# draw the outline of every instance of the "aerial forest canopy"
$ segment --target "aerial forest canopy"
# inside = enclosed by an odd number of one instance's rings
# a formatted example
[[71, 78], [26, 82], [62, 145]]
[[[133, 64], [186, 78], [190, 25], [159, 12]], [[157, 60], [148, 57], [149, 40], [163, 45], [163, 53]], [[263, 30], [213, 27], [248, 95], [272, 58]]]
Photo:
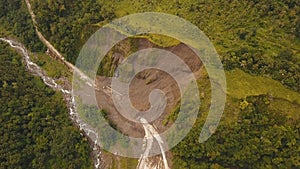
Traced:
[[[83, 45], [92, 34], [104, 25], [114, 19], [130, 14], [141, 12], [163, 12], [179, 16], [198, 26], [209, 38], [215, 47], [223, 63], [227, 77], [228, 89], [226, 107], [220, 124], [216, 131], [208, 141], [202, 144], [198, 143], [199, 134], [204, 123], [205, 116], [200, 114], [196, 122], [195, 126], [184, 140], [171, 150], [174, 169], [188, 168], [300, 168], [299, 112], [300, 108], [300, 0], [203, 0], [89, 0], [82, 1], [66, 0], [30, 0], [40, 31], [67, 60], [74, 64]], [[67, 109], [60, 94], [45, 86], [40, 79], [26, 72], [20, 56], [3, 43], [0, 43], [0, 125], [1, 138], [0, 143], [0, 168], [92, 168], [87, 139], [81, 136], [68, 117]], [[24, 0], [0, 0], [0, 37], [10, 37], [20, 40], [31, 52], [44, 53], [46, 49], [37, 36], [29, 13]], [[204, 76], [199, 82], [202, 98], [200, 112], [208, 112], [210, 103], [210, 85], [208, 77]], [[100, 66], [105, 73], [110, 72], [112, 59], [108, 56]], [[176, 106], [167, 120], [174, 120], [178, 111]], [[137, 49], [132, 42], [131, 52]]]
[[0, 143], [0, 168], [34, 168], [38, 169], [45, 168], [92, 168], [92, 162], [89, 156], [91, 149], [88, 144], [87, 139], [82, 136], [78, 130], [72, 123], [68, 116], [68, 111], [63, 99], [62, 95], [46, 86], [41, 79], [32, 75], [26, 71], [20, 56], [7, 45], [0, 41], [0, 105], [0, 132], [1, 136]]
[[[82, 46], [90, 35], [106, 23], [115, 18], [123, 16], [131, 13], [152, 11], [170, 13], [186, 19], [197, 26], [211, 39], [222, 59], [224, 65], [227, 70], [239, 68], [249, 73], [267, 76], [279, 81], [290, 88], [296, 91], [300, 91], [299, 45], [300, 37], [300, 2], [295, 0], [289, 0], [279, 1], [275, 0], [269, 1], [264, 0], [262, 1], [248, 0], [240, 1], [195, 1], [191, 0], [170, 2], [166, 0], [162, 1], [119, 1], [115, 0], [111, 1], [96, 0], [80, 1], [76, 2], [67, 0], [46, 1], [32, 0], [32, 4], [40, 30], [69, 61], [75, 63], [77, 57]], [[2, 10], [0, 14], [3, 30], [2, 34], [9, 34], [9, 32], [18, 37], [32, 50], [44, 49], [35, 34], [29, 14], [23, 1], [9, 1], [1, 0], [0, 5]]]

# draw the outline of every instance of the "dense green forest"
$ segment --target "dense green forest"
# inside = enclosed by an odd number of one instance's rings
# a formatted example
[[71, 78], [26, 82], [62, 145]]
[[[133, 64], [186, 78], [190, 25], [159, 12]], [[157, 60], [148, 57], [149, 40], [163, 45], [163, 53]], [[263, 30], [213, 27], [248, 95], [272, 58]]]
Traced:
[[45, 85], [40, 78], [34, 76], [27, 72], [21, 61], [21, 57], [15, 52], [11, 50], [9, 46], [1, 42], [0, 45], [0, 94], [0, 133], [1, 137], [0, 142], [0, 168], [6, 169], [7, 168], [15, 169], [20, 168], [50, 168], [93, 168], [89, 153], [91, 152], [87, 139], [82, 136], [77, 128], [74, 126], [69, 118], [68, 111], [61, 95]]
[[[123, 16], [127, 14], [150, 11], [164, 12], [177, 15], [187, 20], [196, 25], [211, 39], [222, 59], [224, 65], [227, 70], [239, 68], [249, 73], [267, 76], [277, 80], [296, 91], [300, 91], [300, 55], [299, 51], [300, 39], [300, 1], [294, 0], [283, 0], [285, 1], [274, 0], [270, 1], [266, 0], [261, 1], [251, 0], [238, 1], [234, 0], [229, 1], [225, 0], [219, 1], [198, 1], [190, 0], [169, 2], [168, 0], [159, 1], [155, 0], [147, 1], [141, 1], [115, 0], [111, 1], [97, 0], [78, 1], [78, 2], [62, 0], [50, 1], [31, 0], [34, 11], [36, 15], [40, 30], [69, 61], [75, 63], [81, 47], [88, 37], [105, 23], [115, 18]], [[11, 1], [1, 0], [0, 7], [3, 9], [0, 14], [2, 23], [1, 35], [10, 32], [22, 40], [31, 50], [41, 50], [43, 47], [36, 36], [28, 13], [24, 1], [17, 0]]]
[[74, 63], [79, 52], [80, 47], [85, 41], [88, 36], [96, 30], [95, 25], [100, 25], [114, 18], [137, 12], [155, 11], [160, 12], [164, 12], [176, 15], [188, 20], [199, 27], [212, 41], [222, 58], [224, 66], [227, 70], [239, 68], [249, 73], [258, 74], [270, 77], [297, 91], [300, 91], [300, 55], [299, 51], [300, 39], [300, 1], [292, 0], [287, 0], [281, 1], [277, 0], [267, 1], [269, 0], [258, 1], [254, 0], [234, 1], [236, 0], [229, 1], [225, 0], [219, 1], [198, 1], [190, 0], [169, 2], [168, 0], [159, 1], [155, 0], [147, 1], [139, 1], [117, 0], [109, 1], [97, 0], [81, 1], [77, 3], [73, 3], [73, 1], [43, 1], [33, 0], [33, 6], [37, 16], [37, 20], [40, 24], [40, 28], [45, 35], [59, 50], [63, 52], [68, 60]]
[[[275, 168], [300, 168], [300, 137], [299, 112], [300, 108], [299, 95], [292, 92], [300, 92], [300, 0], [294, 0], [192, 0], [87, 0], [83, 1], [57, 0], [48, 1], [40, 0], [30, 0], [41, 32], [70, 62], [75, 63], [77, 57], [81, 47], [89, 36], [106, 23], [115, 18], [138, 12], [152, 11], [170, 13], [186, 19], [197, 26], [209, 37], [220, 56], [226, 71], [229, 91], [224, 114], [216, 133], [204, 144], [199, 144], [198, 139], [205, 116], [201, 114], [194, 128], [184, 140], [172, 150], [173, 156], [173, 168]], [[0, 62], [1, 66], [0, 85], [1, 92], [0, 103], [1, 140], [0, 147], [0, 168], [92, 168], [87, 142], [72, 125], [67, 116], [67, 111], [60, 95], [48, 88], [37, 78], [25, 71], [19, 56], [5, 45], [1, 44]], [[36, 36], [29, 13], [23, 0], [0, 0], [0, 36], [7, 36], [16, 38], [26, 45], [32, 52], [43, 52], [45, 48]], [[200, 112], [207, 112], [210, 104], [208, 98], [203, 98]], [[209, 82], [205, 80], [201, 82], [205, 95], [209, 95]], [[108, 72], [111, 67], [102, 67], [102, 72]], [[107, 57], [106, 62], [112, 62]], [[171, 121], [177, 117], [170, 117]], [[286, 88], [277, 83], [283, 84]]]
[[299, 121], [287, 116], [282, 112], [273, 109], [269, 106], [272, 101], [272, 97], [267, 95], [262, 95], [258, 96], [251, 96], [239, 101], [241, 110], [237, 121], [226, 123], [222, 122], [219, 126], [216, 133], [204, 144], [199, 144], [198, 139], [199, 133], [204, 121], [198, 121], [197, 125], [181, 143], [174, 148], [173, 152], [176, 157], [174, 168], [188, 168], [192, 169], [201, 168], [253, 168], [257, 169], [274, 168], [297, 168], [300, 166], [299, 147], [300, 133], [299, 129], [300, 125]]
[[44, 47], [38, 38], [35, 32], [30, 15], [28, 12], [25, 2], [26, 1], [16, 0], [1, 0], [0, 3], [0, 33], [1, 37], [6, 36], [14, 37], [18, 38], [19, 41], [25, 44], [26, 44], [27, 49], [28, 48], [32, 51], [42, 51], [46, 49]]

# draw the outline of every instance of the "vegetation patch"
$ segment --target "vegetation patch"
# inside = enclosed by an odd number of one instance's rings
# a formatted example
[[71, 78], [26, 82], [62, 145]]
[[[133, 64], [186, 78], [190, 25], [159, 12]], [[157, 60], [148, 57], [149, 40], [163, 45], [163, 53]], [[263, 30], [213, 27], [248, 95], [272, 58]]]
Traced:
[[44, 53], [34, 53], [31, 58], [33, 62], [37, 64], [39, 66], [44, 70], [45, 70], [48, 76], [54, 78], [59, 79], [57, 78], [63, 77], [67, 78], [69, 81], [70, 82], [71, 82], [72, 74], [65, 65], [61, 62], [52, 58], [48, 55]]
[[275, 98], [280, 98], [285, 99], [291, 102], [294, 102], [300, 104], [300, 94], [287, 88], [281, 84], [281, 83], [270, 78], [260, 76], [256, 76], [248, 74], [239, 69], [237, 69], [230, 71], [226, 71], [227, 84], [227, 88], [228, 94], [229, 95], [236, 98], [244, 98], [248, 96], [255, 95], [267, 94]]
[[40, 78], [29, 74], [25, 69], [21, 61], [21, 57], [15, 52], [9, 49], [8, 45], [4, 45], [1, 41], [0, 46], [0, 112], [0, 121], [1, 125], [0, 130], [1, 137], [0, 142], [0, 168], [31, 168], [36, 169], [45, 168], [80, 168], [89, 169], [93, 168], [92, 161], [89, 154], [91, 151], [87, 139], [82, 136], [77, 128], [73, 124], [69, 117], [68, 111], [61, 94], [54, 91], [45, 85]]

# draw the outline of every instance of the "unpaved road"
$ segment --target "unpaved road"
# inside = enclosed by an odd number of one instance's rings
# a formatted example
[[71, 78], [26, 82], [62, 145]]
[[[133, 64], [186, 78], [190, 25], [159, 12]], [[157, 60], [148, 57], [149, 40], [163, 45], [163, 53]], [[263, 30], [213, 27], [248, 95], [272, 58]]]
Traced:
[[[165, 152], [162, 145], [163, 143], [162, 139], [159, 134], [154, 127], [147, 122], [144, 118], [141, 118], [140, 121], [142, 124], [144, 128], [145, 132], [145, 141], [146, 147], [143, 154], [141, 156], [138, 164], [137, 169], [154, 169], [152, 168], [161, 169], [169, 169], [168, 161], [167, 161], [166, 157]], [[150, 150], [154, 139], [152, 138], [155, 138], [158, 143], [159, 146], [161, 151], [161, 155], [163, 160], [163, 166], [161, 166], [159, 165], [160, 161], [158, 162], [156, 166], [151, 166], [151, 161], [149, 164], [149, 158], [148, 160]]]
[[[152, 161], [145, 158], [150, 147], [155, 137], [157, 142], [161, 141], [157, 134], [166, 130], [168, 126], [162, 125], [162, 120], [166, 118], [168, 114], [176, 105], [180, 100], [180, 94], [175, 81], [165, 73], [151, 70], [144, 74], [142, 73], [136, 78], [132, 82], [130, 90], [130, 97], [134, 106], [138, 109], [143, 110], [148, 109], [150, 105], [147, 97], [153, 89], [160, 89], [166, 93], [167, 97], [167, 106], [165, 112], [161, 117], [151, 124], [146, 123], [142, 125], [131, 122], [124, 118], [120, 117], [120, 115], [116, 110], [109, 95], [103, 90], [96, 91], [97, 101], [99, 105], [110, 112], [109, 117], [117, 126], [122, 132], [131, 136], [148, 138], [152, 137], [152, 141], [148, 139], [146, 148], [143, 157], [140, 161], [145, 164], [139, 164], [138, 167], [142, 168], [149, 164], [155, 162], [160, 164], [161, 160]], [[76, 73], [91, 86], [101, 89], [104, 86], [110, 86], [110, 79], [105, 77], [97, 77], [96, 83], [88, 77], [72, 64], [66, 61], [64, 58], [39, 31], [38, 28], [34, 13], [32, 10], [29, 0], [25, 0], [33, 22], [35, 27], [36, 32], [39, 38], [55, 56], [58, 59], [69, 68]], [[172, 47], [163, 48], [170, 51], [180, 57], [191, 69], [198, 78], [198, 73], [202, 64], [198, 57], [184, 44], [180, 44]], [[98, 143], [98, 135], [90, 128], [88, 124], [79, 125], [86, 133], [87, 137], [96, 144]], [[158, 47], [145, 39], [138, 39], [138, 44], [139, 50], [147, 48]], [[95, 154], [94, 160], [96, 169], [100, 167], [100, 161], [99, 154]], [[163, 152], [162, 159], [164, 168], [169, 168], [167, 158]], [[147, 84], [144, 82], [150, 78], [152, 78], [151, 83]], [[70, 97], [70, 102], [75, 104], [74, 98]], [[70, 114], [74, 116], [76, 112], [70, 110]], [[75, 123], [81, 123], [77, 116], [77, 122], [75, 119]], [[170, 60], [168, 64], [173, 64]], [[154, 125], [158, 128], [156, 129], [152, 126]]]
[[70, 71], [72, 71], [78, 74], [79, 76], [80, 77], [86, 81], [90, 84], [94, 84], [94, 81], [87, 76], [79, 69], [71, 63], [65, 60], [64, 58], [53, 46], [42, 34], [38, 29], [38, 24], [35, 18], [37, 18], [36, 17], [33, 11], [30, 3], [29, 0], [25, 0], [27, 7], [32, 19], [34, 27], [35, 27], [36, 34], [37, 34], [39, 38], [42, 42], [53, 54], [56, 59], [58, 59], [70, 69]]

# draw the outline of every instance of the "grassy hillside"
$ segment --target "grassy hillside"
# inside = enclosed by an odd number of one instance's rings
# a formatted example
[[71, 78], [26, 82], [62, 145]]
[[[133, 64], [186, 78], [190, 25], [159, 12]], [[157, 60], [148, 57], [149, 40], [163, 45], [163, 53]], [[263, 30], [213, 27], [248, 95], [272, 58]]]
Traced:
[[239, 69], [234, 69], [236, 70], [228, 71], [226, 72], [227, 84], [227, 89], [228, 95], [239, 99], [244, 98], [248, 96], [255, 95], [268, 94], [275, 98], [279, 98], [287, 100], [291, 102], [294, 102], [300, 105], [300, 94], [289, 89], [282, 85], [281, 83], [270, 78], [260, 76], [256, 76], [250, 75], [244, 72]]
[[240, 99], [244, 99], [250, 96], [268, 95], [271, 98], [269, 107], [273, 110], [281, 112], [294, 119], [299, 119], [300, 115], [299, 111], [300, 101], [300, 94], [284, 86], [279, 82], [272, 79], [266, 77], [256, 76], [250, 75], [238, 69], [226, 72], [227, 84], [227, 94], [229, 97], [229, 101], [231, 98]]
[[[68, 69], [67, 67], [57, 60], [55, 60], [48, 55], [44, 53], [33, 53], [31, 58], [33, 62], [38, 64], [42, 69], [46, 71], [48, 76], [57, 79], [61, 77], [65, 77], [66, 78], [71, 82], [72, 74]], [[59, 79], [58, 82], [60, 82]]]
[[[218, 1], [212, 0], [142, 0], [89, 0], [77, 2], [69, 0], [62, 1], [58, 0], [51, 1], [31, 0], [41, 31], [68, 60], [74, 64], [81, 47], [91, 34], [106, 23], [116, 18], [139, 12], [163, 12], [176, 15], [185, 19], [196, 25], [209, 37], [219, 54], [225, 68], [228, 86], [226, 107], [219, 127], [215, 134], [204, 144], [198, 144], [199, 134], [210, 105], [210, 85], [209, 80], [205, 73], [199, 83], [202, 100], [200, 115], [194, 128], [184, 140], [172, 150], [174, 168], [292, 168], [300, 168], [299, 145], [300, 73], [300, 1], [294, 0], [222, 0]], [[0, 5], [3, 9], [0, 13], [0, 35], [16, 37], [26, 44], [33, 51], [43, 52], [44, 48], [37, 39], [23, 1], [12, 1], [2, 0]], [[53, 76], [68, 75], [61, 67], [55, 68], [57, 64], [42, 54], [38, 54], [37, 61]], [[138, 36], [147, 38], [152, 42], [160, 46], [166, 47], [178, 44], [177, 40], [152, 34]], [[113, 158], [112, 167], [134, 168], [135, 164], [132, 160]], [[110, 66], [100, 68], [107, 72], [111, 70], [111, 64], [102, 64]], [[176, 110], [171, 115], [170, 119], [176, 119]], [[112, 62], [110, 54], [106, 59], [108, 63]]]
[[173, 163], [173, 168], [177, 169], [188, 168], [198, 169], [207, 168], [295, 168], [299, 167], [299, 156], [300, 150], [294, 147], [299, 145], [299, 110], [300, 106], [299, 102], [300, 94], [288, 89], [278, 82], [269, 78], [256, 76], [252, 76], [238, 69], [226, 72], [228, 85], [227, 99], [222, 118], [217, 130], [207, 142], [200, 144], [198, 141], [200, 133], [210, 107], [210, 84], [209, 79], [204, 73], [202, 78], [199, 82], [200, 92], [202, 97], [199, 117], [194, 127], [185, 139], [172, 150], [174, 156]]
[[[101, 26], [115, 18], [138, 12], [163, 12], [176, 15], [189, 21], [199, 27], [211, 40], [221, 57], [224, 65], [227, 70], [239, 68], [246, 72], [259, 75], [263, 74], [279, 81], [293, 90], [300, 91], [300, 38], [300, 21], [299, 17], [300, 11], [300, 1], [287, 0], [283, 1], [275, 0], [269, 1], [265, 0], [261, 1], [250, 0], [236, 1], [229, 1], [225, 0], [219, 1], [196, 1], [192, 0], [176, 1], [171, 2], [167, 0], [160, 1], [156, 0], [143, 1], [115, 0], [111, 1], [95, 0], [91, 0], [78, 3], [54, 1], [50, 3], [46, 1], [32, 0], [33, 5], [41, 30], [46, 36], [66, 57], [70, 61], [74, 63], [77, 57], [80, 47], [93, 32], [97, 29], [97, 25]], [[157, 35], [146, 35], [151, 41], [163, 46], [173, 45], [178, 43], [176, 40], [166, 39], [162, 37], [158, 38]]]

